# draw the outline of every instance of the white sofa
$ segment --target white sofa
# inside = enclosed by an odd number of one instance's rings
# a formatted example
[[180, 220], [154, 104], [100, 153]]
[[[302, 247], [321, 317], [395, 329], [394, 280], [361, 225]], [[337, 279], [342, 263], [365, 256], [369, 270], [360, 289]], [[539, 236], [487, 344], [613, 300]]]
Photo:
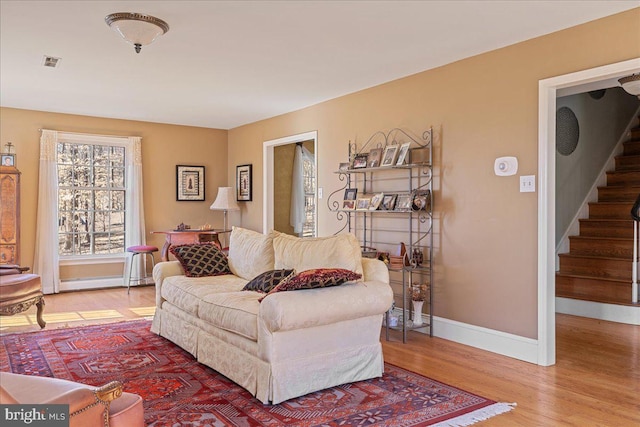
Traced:
[[[232, 274], [207, 277], [186, 277], [178, 261], [163, 262], [156, 265], [153, 274], [156, 285], [156, 310], [151, 331], [172, 341], [196, 357], [198, 361], [214, 369], [246, 389], [262, 402], [276, 404], [288, 399], [333, 386], [382, 376], [383, 358], [380, 340], [380, 332], [383, 314], [390, 308], [393, 296], [386, 266], [379, 260], [362, 258], [357, 238], [349, 233], [325, 238], [302, 239], [275, 232], [266, 235], [241, 228], [234, 228], [230, 237], [228, 260]], [[273, 293], [259, 301], [264, 293], [242, 290], [245, 284], [263, 271], [292, 268], [299, 272], [314, 268], [344, 268], [363, 274], [361, 281], [346, 283], [340, 286]]]

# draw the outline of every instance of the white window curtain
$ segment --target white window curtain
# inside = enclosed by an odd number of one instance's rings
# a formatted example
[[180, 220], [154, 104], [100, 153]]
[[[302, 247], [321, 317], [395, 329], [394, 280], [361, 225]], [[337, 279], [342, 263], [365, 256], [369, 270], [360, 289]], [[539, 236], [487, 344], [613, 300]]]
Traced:
[[42, 130], [40, 142], [39, 183], [37, 214], [36, 242], [34, 256], [33, 272], [41, 276], [42, 288], [45, 294], [58, 293], [60, 284], [59, 273], [58, 234], [58, 179], [56, 159], [56, 154], [58, 139], [58, 131]]
[[301, 234], [306, 221], [305, 204], [304, 171], [304, 161], [307, 160], [313, 163], [314, 157], [312, 153], [301, 144], [297, 144], [295, 150], [292, 179], [290, 216], [290, 225], [293, 227], [296, 234]]
[[[125, 235], [125, 244], [129, 246], [146, 244], [146, 238], [144, 214], [143, 195], [142, 159], [141, 148], [141, 137], [128, 137], [129, 143], [126, 149], [126, 185], [127, 189], [126, 194], [126, 213], [125, 220], [126, 224]], [[143, 259], [147, 257], [137, 256], [134, 276], [140, 277], [144, 266]], [[124, 269], [124, 282], [128, 284], [131, 258], [127, 256]]]
[[[47, 294], [60, 292], [59, 262], [58, 217], [58, 179], [56, 153], [58, 141], [86, 142], [100, 144], [111, 144], [125, 146], [126, 154], [126, 187], [125, 246], [142, 245], [146, 244], [143, 199], [143, 191], [141, 145], [141, 137], [115, 137], [96, 135], [66, 133], [43, 129], [40, 144], [40, 166], [36, 240], [33, 271], [41, 276], [43, 292]], [[126, 285], [128, 278], [130, 257], [126, 256], [124, 270], [124, 282]], [[136, 261], [138, 272], [142, 271], [142, 260]]]

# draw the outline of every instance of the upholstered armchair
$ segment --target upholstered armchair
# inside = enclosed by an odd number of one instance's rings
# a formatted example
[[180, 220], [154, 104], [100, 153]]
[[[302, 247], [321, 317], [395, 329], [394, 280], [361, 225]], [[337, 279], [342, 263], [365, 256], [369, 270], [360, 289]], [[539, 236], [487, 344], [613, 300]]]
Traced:
[[42, 317], [44, 306], [44, 297], [42, 291], [40, 276], [35, 274], [26, 274], [29, 268], [15, 265], [4, 264], [0, 266], [0, 315], [12, 315], [23, 312], [35, 304], [37, 308], [37, 321], [41, 328], [44, 328], [46, 324]]
[[69, 427], [144, 427], [144, 414], [142, 402], [142, 398], [136, 394], [123, 392], [122, 383], [114, 381], [97, 388], [78, 383], [60, 379], [0, 372], [0, 404], [69, 404]]

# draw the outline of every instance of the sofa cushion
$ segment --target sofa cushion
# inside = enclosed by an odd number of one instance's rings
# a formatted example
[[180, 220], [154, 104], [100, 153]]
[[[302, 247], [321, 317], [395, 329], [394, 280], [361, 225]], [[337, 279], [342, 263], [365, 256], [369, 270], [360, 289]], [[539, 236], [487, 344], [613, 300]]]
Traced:
[[243, 289], [243, 291], [254, 291], [267, 293], [284, 280], [296, 274], [293, 269], [282, 269], [280, 270], [272, 270], [262, 273], [251, 280]]
[[330, 268], [332, 269], [314, 269], [304, 271], [287, 280], [283, 281], [272, 289], [265, 297], [277, 292], [328, 287], [337, 286], [347, 282], [359, 280], [363, 275], [344, 269]]
[[180, 263], [187, 277], [200, 277], [222, 275], [231, 273], [227, 257], [216, 244], [188, 244], [187, 245], [171, 246], [170, 251]]
[[163, 280], [161, 290], [161, 295], [163, 299], [192, 315], [197, 316], [199, 304], [202, 299], [211, 294], [233, 292], [240, 291], [247, 281], [236, 276], [232, 275], [225, 275], [213, 277], [188, 278], [183, 275], [167, 277]]
[[250, 280], [260, 274], [274, 269], [273, 235], [271, 233], [266, 235], [258, 232], [238, 227], [233, 227], [230, 237], [229, 248], [229, 265], [232, 273], [247, 280]]
[[341, 234], [329, 237], [311, 238], [301, 238], [275, 232], [273, 242], [275, 257], [275, 269], [294, 269], [298, 272], [318, 268], [342, 268], [363, 274], [361, 251], [360, 245], [356, 237], [352, 234]]
[[258, 323], [257, 319], [259, 308], [259, 298], [265, 294], [254, 292], [227, 292], [225, 293], [217, 293], [206, 295], [198, 302], [198, 317], [208, 323], [214, 326], [240, 335], [257, 342], [258, 331]]

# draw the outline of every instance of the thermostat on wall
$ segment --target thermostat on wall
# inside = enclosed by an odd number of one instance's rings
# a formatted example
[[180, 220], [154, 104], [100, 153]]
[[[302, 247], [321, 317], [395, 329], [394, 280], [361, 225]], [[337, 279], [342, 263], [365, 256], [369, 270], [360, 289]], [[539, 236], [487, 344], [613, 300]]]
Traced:
[[518, 169], [518, 162], [516, 157], [510, 157], [501, 157], [496, 159], [494, 165], [494, 171], [497, 176], [510, 176], [516, 174]]

